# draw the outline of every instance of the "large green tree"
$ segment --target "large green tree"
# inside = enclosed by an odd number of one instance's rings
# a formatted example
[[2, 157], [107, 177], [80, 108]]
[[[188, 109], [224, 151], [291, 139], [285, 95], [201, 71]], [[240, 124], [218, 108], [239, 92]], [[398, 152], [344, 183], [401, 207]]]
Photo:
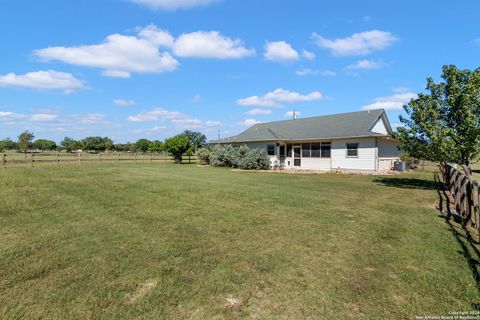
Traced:
[[81, 142], [69, 137], [65, 137], [60, 143], [61, 147], [68, 152], [71, 152], [77, 150], [84, 148], [83, 147]]
[[408, 116], [400, 116], [400, 120], [403, 124], [394, 135], [400, 142], [400, 146], [408, 155], [416, 158], [439, 162], [453, 162], [461, 165], [467, 175], [471, 175], [471, 163], [480, 157], [480, 68], [473, 70], [460, 70], [455, 65], [443, 66], [442, 81], [437, 83], [431, 78], [427, 79], [426, 93], [420, 93], [416, 99], [412, 99], [404, 108]]
[[177, 163], [181, 163], [182, 159], [182, 155], [188, 150], [191, 148], [190, 142], [188, 137], [184, 134], [180, 134], [178, 135], [173, 137], [165, 140], [163, 147], [164, 147], [164, 150], [170, 153], [174, 156], [174, 158]]
[[49, 150], [49, 151], [58, 149], [57, 148], [57, 146], [55, 142], [50, 140], [44, 139], [38, 139], [33, 143], [33, 147], [40, 150], [45, 151]]
[[3, 140], [0, 140], [0, 151], [9, 150], [13, 150], [18, 149], [18, 144], [14, 141], [13, 141], [9, 138], [7, 138]]
[[202, 147], [206, 144], [207, 139], [205, 135], [200, 132], [196, 132], [188, 130], [187, 130], [182, 133], [187, 137], [192, 148], [196, 150], [200, 149]]
[[20, 152], [22, 152], [26, 153], [32, 146], [32, 141], [35, 136], [34, 135], [34, 134], [28, 131], [25, 131], [18, 136], [18, 147]]
[[147, 139], [140, 139], [136, 141], [135, 146], [135, 150], [138, 152], [142, 152], [144, 153], [148, 151], [151, 143], [152, 142]]

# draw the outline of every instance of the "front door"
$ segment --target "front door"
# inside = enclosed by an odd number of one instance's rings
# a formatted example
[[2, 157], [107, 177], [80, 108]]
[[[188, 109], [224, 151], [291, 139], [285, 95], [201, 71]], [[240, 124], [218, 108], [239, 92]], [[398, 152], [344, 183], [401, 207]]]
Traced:
[[295, 146], [294, 148], [293, 146], [293, 150], [294, 166], [296, 167], [300, 167], [301, 165], [301, 147], [299, 146]]

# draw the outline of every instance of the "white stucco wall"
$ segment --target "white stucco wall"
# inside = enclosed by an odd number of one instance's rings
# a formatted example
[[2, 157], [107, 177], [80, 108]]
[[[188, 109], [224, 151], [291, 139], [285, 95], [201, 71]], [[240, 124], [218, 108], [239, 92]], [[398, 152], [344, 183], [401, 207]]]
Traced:
[[[331, 152], [332, 160], [332, 169], [362, 170], [376, 170], [376, 166], [377, 150], [375, 138], [353, 138], [351, 139], [345, 139], [333, 140]], [[358, 153], [358, 157], [347, 157], [346, 143], [359, 143]]]

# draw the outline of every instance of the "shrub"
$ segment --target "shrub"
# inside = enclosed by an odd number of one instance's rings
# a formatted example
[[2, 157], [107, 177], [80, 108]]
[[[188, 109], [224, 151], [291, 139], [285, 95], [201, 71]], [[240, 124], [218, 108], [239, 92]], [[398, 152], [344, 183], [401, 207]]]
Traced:
[[210, 146], [207, 146], [203, 147], [197, 151], [197, 155], [200, 160], [201, 163], [204, 164], [210, 164], [210, 160], [212, 151], [212, 149]]
[[[244, 145], [238, 148], [228, 145], [223, 146], [217, 145], [208, 154], [209, 163], [213, 166], [224, 167], [230, 167], [251, 170], [268, 169], [270, 166], [270, 158], [264, 150], [256, 149], [251, 149]], [[207, 157], [207, 151], [205, 151], [206, 155]]]

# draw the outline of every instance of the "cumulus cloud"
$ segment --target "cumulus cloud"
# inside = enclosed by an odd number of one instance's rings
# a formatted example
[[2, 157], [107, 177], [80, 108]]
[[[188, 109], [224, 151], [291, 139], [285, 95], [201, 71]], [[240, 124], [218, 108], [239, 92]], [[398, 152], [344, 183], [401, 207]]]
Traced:
[[315, 70], [307, 68], [303, 68], [303, 69], [298, 70], [294, 73], [298, 76], [316, 76], [331, 77], [336, 76], [336, 73], [332, 71], [328, 70], [322, 70], [324, 71], [319, 70]]
[[360, 60], [358, 61], [354, 64], [347, 66], [347, 69], [354, 70], [366, 70], [379, 69], [385, 66], [385, 65], [381, 60], [377, 60], [379, 61], [363, 59], [365, 60]]
[[302, 55], [302, 57], [308, 60], [314, 60], [316, 57], [316, 55], [312, 52], [305, 50], [303, 50]]
[[85, 45], [69, 47], [58, 46], [35, 50], [33, 54], [43, 61], [59, 61], [69, 64], [98, 68], [102, 70], [102, 75], [110, 77], [127, 78], [133, 73], [156, 73], [169, 72], [177, 69], [180, 64], [173, 55], [180, 57], [193, 57], [223, 59], [240, 59], [255, 54], [255, 50], [245, 48], [241, 39], [232, 39], [221, 34], [217, 31], [200, 31], [183, 34], [176, 39], [167, 31], [160, 29], [154, 25], [150, 25], [144, 28], [137, 28], [137, 35], [127, 35], [115, 34], [109, 35], [101, 44]]
[[112, 102], [117, 106], [122, 107], [126, 107], [136, 105], [136, 101], [131, 99], [130, 100], [122, 99], [116, 99]]
[[0, 77], [0, 87], [19, 87], [46, 90], [63, 90], [66, 94], [86, 87], [84, 82], [76, 78], [70, 73], [59, 72], [51, 70], [46, 71], [42, 71], [30, 72], [22, 75], [18, 75], [14, 73], [9, 73]]
[[276, 42], [269, 42], [265, 45], [265, 49], [264, 56], [266, 60], [283, 63], [293, 61], [299, 60], [299, 55], [297, 51], [293, 49], [291, 45], [284, 41], [278, 41]]
[[270, 109], [253, 109], [246, 112], [245, 111], [245, 115], [252, 115], [250, 116], [257, 115], [268, 115], [272, 114], [272, 110]]
[[356, 33], [349, 37], [334, 39], [335, 40], [328, 39], [316, 33], [313, 33], [312, 38], [317, 45], [330, 50], [332, 54], [339, 56], [346, 56], [365, 55], [377, 51], [383, 50], [390, 46], [398, 40], [392, 33], [378, 30], [365, 31], [367, 32]]
[[239, 125], [248, 127], [252, 126], [256, 124], [262, 123], [262, 122], [255, 119], [249, 118], [250, 119], [246, 119], [243, 121], [238, 123]]
[[402, 90], [396, 90], [395, 94], [390, 96], [384, 97], [375, 98], [374, 100], [375, 102], [371, 104], [363, 106], [361, 110], [385, 109], [386, 110], [401, 110], [403, 106], [411, 100], [417, 98], [417, 94], [409, 91], [405, 91], [405, 88], [399, 88]]
[[255, 50], [245, 48], [242, 41], [238, 39], [232, 39], [224, 36], [217, 31], [199, 31], [180, 35], [175, 41], [173, 48], [175, 55], [182, 57], [216, 58], [217, 59], [237, 59], [246, 57], [255, 54]]
[[170, 111], [163, 108], [156, 108], [131, 116], [126, 119], [131, 122], [168, 122], [179, 128], [190, 128], [195, 129], [215, 127], [221, 126], [223, 124], [221, 122], [210, 120], [205, 121], [190, 117], [190, 116], [180, 112], [176, 111]]
[[178, 67], [179, 63], [170, 53], [166, 52], [160, 53], [159, 50], [160, 45], [156, 41], [144, 36], [140, 32], [138, 36], [128, 36], [117, 34], [109, 35], [104, 42], [100, 44], [71, 47], [59, 46], [36, 50], [33, 53], [43, 61], [60, 61], [68, 64], [99, 68], [104, 70], [103, 75], [113, 77], [128, 78], [132, 72], [137, 73], [156, 73], [172, 71]]
[[147, 6], [153, 9], [163, 10], [168, 11], [172, 11], [180, 9], [188, 9], [200, 6], [204, 6], [215, 3], [221, 0], [130, 0], [131, 2]]
[[324, 99], [321, 93], [316, 91], [303, 95], [297, 92], [286, 90], [280, 88], [261, 96], [253, 96], [237, 100], [236, 102], [238, 105], [245, 106], [272, 107], [281, 107], [285, 104], [302, 102], [318, 100]]

